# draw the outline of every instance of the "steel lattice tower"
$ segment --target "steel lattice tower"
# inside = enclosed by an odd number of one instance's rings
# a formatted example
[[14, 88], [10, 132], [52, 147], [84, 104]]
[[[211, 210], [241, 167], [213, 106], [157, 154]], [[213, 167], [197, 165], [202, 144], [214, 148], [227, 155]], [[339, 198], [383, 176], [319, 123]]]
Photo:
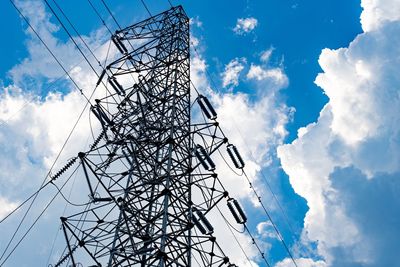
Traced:
[[206, 215], [221, 200], [228, 196], [219, 179], [210, 155], [228, 141], [223, 134], [215, 120], [214, 111], [203, 96], [196, 98], [209, 121], [195, 124], [191, 122], [189, 20], [182, 8], [178, 6], [115, 33], [112, 40], [123, 55], [106, 67], [97, 84], [106, 83], [107, 92], [103, 98], [96, 100], [91, 109], [103, 129], [88, 151], [79, 153], [60, 173], [78, 161], [83, 177], [87, 182], [91, 202], [82, 210], [60, 219], [67, 246], [65, 252], [53, 266], [64, 266], [68, 263], [76, 266], [233, 266], [222, 251], [213, 235], [213, 228]]

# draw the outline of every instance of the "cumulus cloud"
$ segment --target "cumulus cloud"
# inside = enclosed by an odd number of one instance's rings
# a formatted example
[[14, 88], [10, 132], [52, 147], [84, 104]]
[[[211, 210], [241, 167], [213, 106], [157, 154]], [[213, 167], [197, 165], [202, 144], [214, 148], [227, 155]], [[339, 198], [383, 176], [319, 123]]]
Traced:
[[[1, 88], [0, 101], [0, 120], [4, 122], [0, 126], [0, 136], [2, 140], [0, 150], [3, 155], [10, 155], [1, 162], [0, 167], [5, 175], [0, 179], [6, 179], [11, 187], [2, 186], [1, 194], [10, 194], [10, 192], [21, 192], [23, 188], [31, 189], [36, 183], [25, 183], [24, 178], [31, 176], [38, 178], [42, 178], [58, 153], [86, 103], [85, 99], [72, 84], [65, 80], [65, 75], [60, 67], [31, 30], [27, 28], [26, 32], [28, 39], [27, 44], [28, 56], [12, 68], [9, 73], [12, 79], [12, 85]], [[32, 25], [53, 52], [64, 65], [79, 87], [87, 96], [92, 91], [97, 80], [96, 76], [81, 59], [77, 50], [70, 41], [62, 42], [53, 36], [60, 29], [50, 21], [51, 17], [45, 10], [43, 3], [36, 1], [18, 1], [17, 3], [22, 12], [29, 20]], [[107, 54], [108, 44], [100, 45], [105, 37], [102, 30], [97, 30], [90, 37], [82, 36], [90, 46], [98, 48], [95, 52], [99, 59], [103, 61]], [[75, 155], [79, 146], [83, 147], [88, 139], [89, 128], [79, 124], [75, 131], [71, 141], [75, 144], [75, 150], [67, 145], [65, 155]], [[31, 88], [29, 92], [22, 89], [27, 81], [38, 81], [38, 88]], [[52, 84], [55, 92], [47, 92], [47, 84], [60, 78], [59, 83]], [[116, 49], [110, 49], [109, 58], [113, 57]], [[97, 94], [101, 94], [104, 89], [100, 86]], [[87, 121], [87, 112], [82, 119]], [[61, 86], [63, 94], [57, 91]]]
[[[259, 193], [263, 193], [264, 189], [259, 178], [260, 171], [264, 167], [270, 165], [274, 157], [276, 146], [282, 143], [287, 134], [285, 126], [291, 119], [293, 110], [278, 100], [278, 88], [272, 86], [264, 81], [255, 81], [252, 85], [257, 98], [251, 98], [248, 94], [216, 91], [211, 89], [206, 72], [207, 65], [205, 59], [198, 54], [191, 58], [191, 79], [202, 94], [207, 95], [211, 101], [218, 115], [217, 119], [228, 138], [230, 142], [237, 146], [246, 163], [246, 171], [254, 186]], [[251, 211], [256, 206], [258, 212], [262, 212], [247, 181], [241, 177], [236, 176], [217, 153], [212, 155], [217, 167], [217, 172], [230, 196], [238, 199], [246, 210], [247, 205]], [[250, 266], [243, 254], [238, 248], [235, 241], [218, 214], [212, 217], [213, 225], [218, 228], [215, 233], [222, 242], [223, 247], [227, 246], [228, 250], [235, 263], [245, 266]], [[239, 234], [240, 242], [252, 260], [260, 260], [258, 252], [247, 235]], [[265, 252], [272, 247], [261, 233], [255, 237]], [[234, 59], [230, 62], [245, 63], [244, 59]], [[228, 164], [232, 165], [226, 153], [225, 154]], [[247, 136], [248, 129], [251, 129], [251, 136]], [[271, 238], [276, 237], [275, 233], [271, 233]], [[229, 211], [225, 212], [230, 216]], [[253, 266], [257, 265], [253, 262]]]
[[397, 215], [400, 206], [399, 197], [393, 192], [393, 188], [399, 188], [397, 182], [400, 171], [400, 92], [400, 79], [398, 75], [400, 71], [400, 19], [392, 11], [400, 9], [400, 1], [361, 1], [364, 9], [361, 18], [365, 32], [357, 36], [348, 47], [335, 50], [325, 49], [321, 54], [319, 62], [323, 71], [315, 80], [330, 100], [321, 112], [318, 121], [298, 130], [298, 138], [290, 144], [279, 147], [278, 152], [283, 168], [288, 175], [295, 192], [306, 198], [309, 208], [304, 221], [303, 242], [316, 242], [318, 254], [323, 257], [328, 266], [397, 266], [396, 241], [390, 237], [399, 235]]
[[[261, 194], [264, 200], [268, 198], [264, 193], [265, 187], [262, 186], [259, 175], [262, 168], [270, 165], [277, 145], [282, 144], [284, 139], [287, 134], [285, 127], [291, 117], [291, 109], [283, 104], [277, 104], [277, 100], [273, 94], [264, 96], [254, 102], [251, 101], [248, 95], [241, 93], [231, 94], [233, 93], [220, 94], [212, 93], [211, 98], [217, 111], [218, 119], [222, 128], [229, 139], [229, 142], [237, 146], [246, 164], [245, 169], [254, 187]], [[245, 179], [234, 174], [221, 157], [215, 155], [214, 159], [217, 166], [217, 172], [230, 196], [238, 199], [248, 213], [253, 212], [262, 213], [258, 200], [254, 196], [251, 188]], [[256, 238], [258, 243], [266, 253], [271, 249], [270, 241], [276, 238], [275, 232], [267, 225], [261, 225], [258, 230], [260, 230]], [[247, 235], [241, 236], [241, 244], [246, 245], [246, 252], [250, 254], [253, 260], [257, 259], [260, 260], [258, 252]], [[241, 264], [248, 264], [242, 254], [237, 247], [229, 250], [238, 252], [230, 254]], [[225, 242], [232, 237], [229, 233], [221, 237]], [[226, 232], [226, 229], [221, 228], [217, 234]], [[230, 165], [233, 165], [225, 153], [225, 157]], [[233, 239], [227, 244], [235, 244]], [[248, 129], [251, 129], [251, 134], [248, 136]], [[229, 210], [224, 213], [229, 215]], [[250, 205], [243, 205], [249, 202]], [[256, 207], [256, 211], [252, 210]], [[216, 221], [219, 221], [218, 216]]]
[[397, 0], [362, 0], [361, 5], [363, 9], [361, 16], [361, 21], [362, 27], [365, 32], [370, 31], [376, 30], [388, 22], [392, 21], [396, 21], [400, 19], [400, 9], [399, 4]]
[[[247, 148], [247, 152], [243, 151], [246, 162], [254, 161], [249, 153], [253, 154], [257, 164], [265, 164], [270, 161], [270, 157], [273, 152], [273, 146], [282, 143], [287, 133], [285, 126], [288, 122], [293, 111], [285, 105], [280, 103], [278, 105], [274, 95], [267, 94], [255, 102], [251, 102], [248, 95], [242, 93], [232, 94], [228, 93], [221, 95], [214, 94], [212, 98], [216, 105], [219, 120], [223, 122], [222, 127], [229, 129], [230, 137], [239, 147]], [[252, 133], [251, 138], [244, 139], [243, 133], [248, 129], [252, 129]]]
[[[29, 56], [9, 72], [14, 84], [4, 88], [0, 98], [0, 120], [8, 120], [0, 128], [0, 154], [9, 156], [0, 162], [1, 178], [0, 205], [4, 214], [16, 205], [13, 201], [34, 191], [54, 159], [85, 103], [85, 99], [68, 83], [64, 81], [68, 89], [63, 93], [44, 93], [45, 97], [33, 96], [20, 89], [30, 79], [43, 79], [43, 83], [57, 78], [62, 74], [57, 65], [47, 54], [32, 32], [27, 29], [28, 39], [27, 45]], [[285, 126], [290, 119], [292, 110], [278, 101], [274, 92], [262, 94], [259, 100], [253, 101], [247, 94], [222, 94], [211, 92], [205, 72], [207, 65], [205, 59], [196, 55], [191, 61], [191, 79], [201, 91], [207, 94], [215, 105], [219, 118], [231, 141], [239, 147], [247, 147], [242, 152], [248, 173], [256, 183], [259, 170], [270, 162], [276, 146], [282, 143], [286, 134]], [[90, 92], [97, 80], [85, 64], [73, 65], [80, 61], [78, 53], [69, 41], [63, 42], [54, 37], [58, 29], [50, 22], [51, 18], [45, 11], [44, 7], [36, 1], [21, 1], [20, 5], [43, 35], [46, 42], [68, 69], [72, 68], [71, 74], [85, 93]], [[91, 140], [87, 114], [81, 120], [87, 123], [79, 124], [70, 141], [70, 146], [66, 147], [59, 162], [64, 163], [69, 156], [77, 154]], [[219, 238], [240, 266], [257, 266], [255, 262], [249, 264], [242, 255], [231, 235], [226, 233], [226, 228], [220, 216], [216, 216], [215, 228], [221, 228]], [[248, 192], [241, 188], [248, 188], [247, 182], [232, 175], [227, 166], [218, 170], [221, 176], [227, 177], [224, 181], [232, 195], [242, 200], [250, 199]], [[250, 258], [256, 262], [258, 253], [248, 236], [243, 234], [238, 237]], [[100, 44], [104, 37], [100, 31], [86, 37], [90, 45]], [[245, 141], [238, 126], [254, 130], [253, 136]], [[50, 245], [47, 240], [41, 240], [36, 245], [41, 248], [40, 253], [47, 253]], [[108, 45], [103, 45], [97, 51], [101, 60], [105, 57]], [[268, 249], [268, 244], [261, 243], [263, 248]], [[220, 166], [224, 165], [221, 159], [217, 159]], [[18, 267], [21, 259], [15, 259]], [[22, 106], [24, 111], [17, 112]], [[261, 82], [258, 86], [267, 86]], [[39, 255], [28, 255], [33, 258]], [[249, 28], [243, 28], [244, 32]], [[42, 233], [47, 229], [41, 229]]]
[[[348, 167], [346, 168], [338, 168], [331, 174], [332, 186], [337, 192], [338, 198], [343, 204], [346, 214], [355, 214], [351, 217], [358, 229], [360, 241], [357, 245], [359, 247], [353, 247], [349, 250], [342, 248], [337, 248], [335, 253], [343, 257], [335, 257], [335, 266], [346, 266], [346, 264], [355, 265], [352, 260], [352, 256], [359, 254], [363, 256], [358, 259], [360, 265], [367, 266], [396, 266], [397, 250], [393, 247], [398, 241], [398, 226], [400, 223], [400, 217], [394, 213], [399, 210], [400, 204], [400, 199], [398, 195], [400, 188], [399, 172], [391, 174], [384, 173], [375, 175], [371, 180], [363, 174], [361, 170], [354, 167]], [[351, 179], [343, 179], [346, 177], [351, 177]]]
[[278, 65], [274, 65], [270, 63], [270, 59], [273, 53], [274, 49], [273, 47], [261, 52], [259, 59], [261, 64], [251, 63], [246, 76], [247, 80], [252, 80], [264, 84], [264, 86], [278, 90], [287, 86], [289, 82], [289, 80], [284, 70], [283, 65], [283, 61]]
[[12, 202], [2, 197], [0, 197], [0, 220], [2, 219], [7, 215], [13, 210], [17, 207], [18, 203]]
[[[265, 90], [269, 85], [262, 83], [254, 85], [256, 90], [260, 97], [255, 101], [250, 99], [249, 95], [242, 93], [227, 93], [217, 92], [211, 89], [206, 72], [207, 65], [204, 59], [200, 57], [202, 55], [197, 55], [191, 59], [191, 79], [200, 92], [208, 96], [212, 102], [218, 114], [218, 121], [221, 122], [221, 126], [227, 134], [230, 141], [239, 147], [242, 155], [246, 163], [246, 170], [251, 178], [256, 182], [256, 177], [261, 168], [270, 164], [273, 156], [275, 147], [282, 143], [287, 133], [285, 126], [290, 120], [294, 110], [277, 100], [276, 90]], [[247, 183], [244, 179], [239, 179], [227, 168], [225, 162], [219, 157], [217, 166], [226, 166], [217, 170], [223, 178], [235, 197], [248, 198], [252, 195]], [[244, 138], [244, 132], [248, 129], [252, 129], [252, 134], [251, 138]]]
[[258, 233], [263, 239], [270, 238], [276, 239], [278, 238], [276, 234], [272, 224], [270, 221], [265, 221], [267, 222], [260, 222], [256, 227]]
[[248, 17], [250, 18], [241, 18], [237, 19], [237, 21], [236, 25], [233, 30], [236, 34], [241, 35], [248, 33], [254, 30], [256, 27], [258, 23], [258, 21], [257, 19], [253, 17]]
[[262, 52], [261, 55], [260, 60], [263, 62], [268, 63], [271, 57], [274, 50], [274, 48], [272, 47]]
[[[39, 1], [17, 1], [17, 4], [32, 26], [49, 48], [62, 64], [67, 71], [72, 70], [72, 75], [76, 80], [80, 82], [79, 86], [86, 91], [92, 90], [96, 81], [95, 74], [91, 71], [89, 66], [76, 48], [74, 43], [69, 40], [64, 42], [53, 36], [61, 29], [52, 22], [52, 17], [46, 12], [44, 4]], [[12, 79], [14, 85], [24, 88], [28, 88], [32, 91], [42, 90], [46, 82], [55, 80], [66, 74], [39, 40], [32, 30], [28, 27], [25, 31], [28, 37], [26, 42], [26, 46], [29, 56], [25, 58], [18, 64], [13, 67], [8, 73]], [[108, 37], [108, 33], [104, 27], [92, 32], [89, 36], [82, 36], [82, 38], [91, 49], [97, 57], [101, 59], [107, 54], [108, 46], [104, 44]], [[96, 70], [100, 73], [100, 68], [96, 60], [92, 56], [87, 57]], [[88, 56], [89, 52], [79, 38], [75, 37], [75, 41]], [[112, 46], [109, 55], [109, 60], [111, 60], [117, 49]], [[39, 93], [45, 94], [48, 92], [40, 92]], [[85, 73], [85, 75], [80, 76], [81, 73]], [[89, 84], [84, 82], [90, 82]]]
[[[296, 263], [299, 267], [325, 267], [327, 266], [325, 262], [321, 260], [315, 261], [313, 259], [307, 258], [297, 258], [299, 259], [295, 259]], [[275, 267], [292, 267], [293, 265], [293, 261], [290, 259], [286, 259], [276, 264]]]
[[[36, 191], [62, 147], [86, 102], [85, 98], [71, 85], [58, 65], [48, 53], [32, 31], [26, 29], [27, 38], [26, 47], [29, 55], [10, 70], [11, 84], [0, 87], [0, 154], [3, 155], [0, 165], [1, 174], [0, 179], [0, 217], [4, 216], [20, 202]], [[82, 61], [78, 53], [69, 41], [63, 42], [54, 37], [58, 29], [55, 25], [50, 22], [51, 16], [46, 13], [43, 3], [36, 1], [19, 1], [18, 5], [50, 48], [60, 60], [85, 94], [89, 95], [92, 91], [97, 80], [96, 76]], [[85, 150], [92, 140], [88, 118], [89, 112], [86, 110], [64, 150], [54, 170], [64, 165], [69, 158], [76, 155], [80, 150]], [[51, 245], [47, 240], [38, 236], [47, 230], [36, 226], [38, 232], [31, 235], [36, 237], [34, 244], [38, 249], [33, 252], [24, 251], [25, 258], [11, 258], [9, 264], [15, 266], [22, 266], [21, 261], [29, 259], [36, 259], [40, 253], [48, 253]], [[100, 29], [89, 36], [83, 36], [91, 47], [98, 47], [95, 52], [99, 59], [103, 62], [107, 54], [108, 44], [102, 45], [104, 36]], [[41, 207], [54, 193], [54, 188], [47, 187], [47, 193], [38, 198], [26, 220], [32, 222]], [[1, 226], [1, 235], [7, 241], [23, 213], [18, 212]], [[44, 224], [46, 229], [50, 225], [56, 226], [59, 222], [57, 216], [50, 219], [45, 215]], [[104, 88], [99, 86], [95, 96], [104, 95]], [[29, 87], [30, 91], [24, 90], [27, 84], [35, 83], [37, 87]], [[47, 89], [47, 85], [56, 80], [51, 91]], [[110, 49], [109, 58], [113, 57], [115, 49]], [[99, 125], [93, 124], [94, 132]], [[4, 248], [6, 241], [0, 245]]]
[[192, 25], [193, 25], [199, 28], [200, 28], [204, 25], [203, 24], [202, 22], [198, 16], [190, 18], [189, 22], [191, 26]]
[[279, 87], [285, 87], [288, 83], [288, 79], [286, 75], [282, 69], [278, 67], [279, 68], [266, 68], [260, 65], [252, 64], [251, 64], [250, 68], [247, 74], [247, 78], [259, 81], [267, 80], [270, 81], [275, 84]]
[[239, 83], [239, 76], [241, 72], [244, 68], [244, 64], [246, 63], [246, 59], [244, 58], [236, 58], [232, 60], [225, 66], [225, 71], [221, 74], [223, 83], [222, 85], [223, 87], [232, 86], [237, 86]]

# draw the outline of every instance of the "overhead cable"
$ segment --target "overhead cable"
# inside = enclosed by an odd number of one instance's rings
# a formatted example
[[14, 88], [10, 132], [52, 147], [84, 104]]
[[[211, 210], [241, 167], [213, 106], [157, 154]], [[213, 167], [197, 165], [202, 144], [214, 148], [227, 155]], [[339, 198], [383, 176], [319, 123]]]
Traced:
[[51, 50], [44, 40], [41, 37], [38, 33], [33, 27], [25, 15], [23, 15], [22, 11], [17, 7], [13, 0], [9, 0], [9, 1], [17, 11], [31, 29], [35, 34], [37, 37], [45, 47], [46, 49], [51, 55], [58, 64], [69, 78], [79, 92], [85, 97], [88, 102], [89, 100], [83, 92], [83, 91], [77, 84], [64, 67], [59, 60]]

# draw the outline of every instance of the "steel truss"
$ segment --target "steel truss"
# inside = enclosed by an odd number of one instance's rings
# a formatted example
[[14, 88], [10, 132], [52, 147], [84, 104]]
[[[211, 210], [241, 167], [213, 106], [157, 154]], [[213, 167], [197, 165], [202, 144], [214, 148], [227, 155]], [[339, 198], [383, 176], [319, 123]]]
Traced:
[[53, 266], [140, 266], [233, 266], [218, 244], [213, 234], [213, 227], [207, 218], [210, 211], [220, 201], [228, 196], [215, 171], [215, 166], [210, 156], [227, 141], [215, 120], [195, 124], [191, 122], [189, 33], [189, 20], [182, 7], [178, 6], [115, 33], [112, 40], [123, 55], [107, 66], [97, 84], [104, 83], [107, 91], [104, 97], [96, 100], [91, 110], [101, 124], [102, 131], [88, 151], [79, 153], [76, 161], [80, 163], [83, 176], [87, 183], [91, 202], [81, 211], [61, 219], [63, 231], [67, 245], [66, 251]]

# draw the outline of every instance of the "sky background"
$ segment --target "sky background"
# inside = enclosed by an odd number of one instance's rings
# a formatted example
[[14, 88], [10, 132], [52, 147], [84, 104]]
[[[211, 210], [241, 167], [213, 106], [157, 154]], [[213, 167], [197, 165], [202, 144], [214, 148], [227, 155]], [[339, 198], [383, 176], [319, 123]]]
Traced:
[[[172, 1], [174, 5], [181, 4], [191, 19], [191, 77], [197, 88], [210, 98], [218, 113], [218, 120], [232, 141], [237, 145], [246, 161], [246, 171], [250, 177], [299, 267], [400, 266], [397, 260], [400, 217], [399, 179], [400, 167], [400, 77], [400, 2], [396, 0], [351, 0], [215, 1]], [[9, 2], [4, 0], [0, 5], [0, 32], [3, 41], [0, 45], [0, 152], [0, 219], [37, 189], [58, 153], [85, 102], [69, 81], [63, 76], [63, 72]], [[85, 93], [91, 92], [97, 80], [44, 2], [39, 0], [14, 1]], [[231, 194], [240, 200], [250, 218], [249, 226], [272, 266], [279, 267], [294, 266], [272, 226], [243, 177], [236, 177], [225, 165], [217, 170]], [[42, 266], [57, 256], [57, 247], [51, 252], [52, 243], [59, 244], [63, 241], [57, 234], [59, 212], [66, 202], [58, 198], [27, 238], [4, 266]], [[115, 48], [108, 51], [110, 34], [87, 1], [70, 0], [58, 3], [97, 56], [103, 60], [118, 56]], [[266, 266], [247, 234], [238, 236], [252, 262], [247, 261], [227, 230], [221, 228], [219, 237], [239, 266]], [[150, 16], [140, 1], [106, 1], [122, 28]], [[58, 160], [59, 166], [90, 143], [89, 117], [85, 114]], [[23, 212], [18, 213], [0, 225], [0, 250], [2, 254]], [[27, 228], [54, 192], [54, 188], [42, 195], [20, 231]], [[100, 1], [91, 0], [112, 32], [118, 28]], [[154, 15], [169, 8], [168, 1], [146, 0], [149, 10]], [[216, 159], [218, 166], [224, 165], [221, 159]]]

